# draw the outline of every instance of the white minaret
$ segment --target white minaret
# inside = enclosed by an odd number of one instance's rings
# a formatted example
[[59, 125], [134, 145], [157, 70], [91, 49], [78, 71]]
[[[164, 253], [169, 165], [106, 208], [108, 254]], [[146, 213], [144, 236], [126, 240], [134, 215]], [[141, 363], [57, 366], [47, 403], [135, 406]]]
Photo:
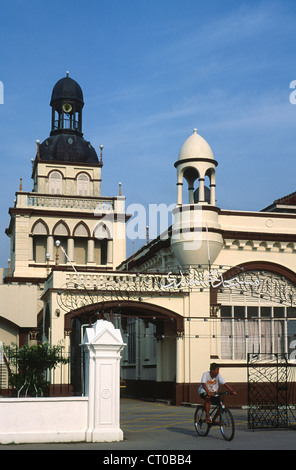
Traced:
[[[171, 243], [173, 251], [178, 261], [182, 265], [212, 264], [218, 255], [222, 247], [223, 243], [220, 226], [218, 223], [219, 208], [216, 207], [216, 195], [215, 191], [216, 183], [216, 168], [218, 164], [208, 143], [198, 134], [195, 128], [193, 133], [185, 142], [180, 151], [178, 160], [175, 164], [177, 171], [177, 205], [174, 211], [175, 221], [174, 219], [172, 238]], [[188, 186], [188, 201], [183, 201], [183, 182], [185, 178]], [[198, 181], [197, 188], [193, 187], [196, 181]], [[208, 186], [204, 183], [208, 180]]]
[[[194, 129], [192, 134], [184, 143], [180, 151], [178, 160], [175, 164], [177, 171], [177, 183], [178, 189], [177, 204], [181, 205], [186, 202], [182, 200], [183, 178], [187, 181], [188, 185], [189, 197], [188, 201], [190, 205], [196, 202], [203, 204], [209, 204], [215, 206], [215, 176], [216, 166], [219, 164], [214, 159], [213, 153], [208, 143], [197, 133], [197, 129]], [[210, 196], [205, 193], [205, 180], [207, 176], [209, 178]], [[194, 197], [194, 184], [197, 179], [199, 184]]]

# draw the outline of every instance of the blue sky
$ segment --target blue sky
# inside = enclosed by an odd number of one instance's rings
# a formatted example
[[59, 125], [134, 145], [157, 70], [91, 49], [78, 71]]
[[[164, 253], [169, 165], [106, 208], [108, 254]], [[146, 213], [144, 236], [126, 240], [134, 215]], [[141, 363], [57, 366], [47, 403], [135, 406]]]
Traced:
[[128, 204], [173, 204], [176, 200], [176, 171], [174, 165], [181, 147], [195, 127], [209, 143], [218, 162], [216, 195], [218, 206], [224, 209], [260, 210], [278, 198], [295, 191], [296, 123], [296, 106], [290, 103], [290, 83], [296, 79], [296, 0], [269, 1], [211, 0], [93, 0], [9, 1], [3, 0], [1, 4], [0, 27], [0, 80], [4, 85], [4, 104], [0, 104], [0, 156], [1, 160], [0, 189], [0, 266], [6, 266], [9, 255], [9, 243], [4, 231], [9, 223], [8, 208], [12, 205], [22, 177], [24, 190], [32, 190], [30, 159], [36, 154], [36, 139], [44, 140], [49, 134], [51, 119], [49, 103], [53, 86], [67, 71], [82, 87], [85, 100], [83, 123], [84, 136], [99, 150], [99, 145], [104, 144], [102, 196], [117, 195], [119, 180]]

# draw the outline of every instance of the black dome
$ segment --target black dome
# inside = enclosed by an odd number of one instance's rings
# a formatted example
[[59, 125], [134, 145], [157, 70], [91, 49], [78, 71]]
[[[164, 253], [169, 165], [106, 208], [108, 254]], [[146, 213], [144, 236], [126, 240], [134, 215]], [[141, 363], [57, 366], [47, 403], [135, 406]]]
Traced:
[[72, 134], [63, 134], [50, 135], [45, 141], [40, 144], [39, 151], [41, 161], [52, 161], [95, 164], [99, 162], [98, 157], [96, 152], [92, 145], [80, 136]]
[[69, 100], [79, 102], [83, 105], [83, 93], [81, 88], [79, 84], [68, 76], [66, 76], [58, 81], [53, 88], [50, 105], [54, 102], [61, 100]]

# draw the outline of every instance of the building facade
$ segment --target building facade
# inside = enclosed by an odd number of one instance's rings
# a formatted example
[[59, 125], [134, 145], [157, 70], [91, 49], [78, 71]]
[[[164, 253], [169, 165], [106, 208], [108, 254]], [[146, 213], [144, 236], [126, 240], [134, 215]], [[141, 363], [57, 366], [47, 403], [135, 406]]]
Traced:
[[173, 225], [126, 260], [126, 224], [129, 218], [125, 211], [125, 198], [121, 194], [111, 197], [101, 196], [102, 149], [99, 157], [90, 143], [83, 138], [82, 127], [83, 94], [79, 85], [67, 75], [56, 83], [51, 96], [52, 118], [50, 136], [41, 143], [37, 141], [37, 153], [32, 165], [33, 192], [17, 191], [15, 206], [9, 209], [10, 223], [6, 232], [11, 241], [10, 266], [6, 269], [1, 286], [0, 341], [7, 344], [13, 340], [21, 344], [39, 340], [56, 344], [61, 341], [74, 358], [71, 372], [73, 393], [81, 393], [82, 385], [80, 345], [84, 328], [100, 318], [111, 320], [121, 330], [126, 346], [122, 354], [121, 377], [125, 382], [127, 394], [143, 397], [168, 399], [177, 404], [198, 401], [197, 389], [203, 372], [208, 369], [211, 362], [220, 363], [224, 378], [237, 390], [236, 403], [246, 403], [248, 354], [266, 354], [267, 361], [273, 354], [286, 354], [290, 361], [294, 360], [296, 325], [295, 265], [296, 243], [296, 195], [292, 194], [277, 200], [262, 211], [232, 211], [219, 208], [216, 203], [216, 175], [218, 164], [209, 145], [195, 130], [184, 143], [175, 162], [177, 190]]

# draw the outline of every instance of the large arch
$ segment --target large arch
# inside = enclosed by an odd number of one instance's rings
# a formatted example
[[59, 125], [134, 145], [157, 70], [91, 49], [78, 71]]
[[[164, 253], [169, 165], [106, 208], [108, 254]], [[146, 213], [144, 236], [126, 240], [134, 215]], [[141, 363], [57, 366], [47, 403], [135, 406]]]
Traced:
[[[265, 272], [269, 272], [275, 274], [284, 278], [295, 286], [296, 286], [296, 273], [290, 269], [285, 266], [273, 262], [265, 261], [248, 261], [250, 262], [245, 262], [232, 267], [222, 274], [222, 280], [229, 280], [243, 272], [247, 273], [253, 271]], [[220, 286], [216, 287], [211, 287], [211, 305], [213, 306], [217, 304], [217, 296]]]
[[[81, 351], [80, 344], [82, 339], [84, 328], [93, 323], [99, 319], [105, 319], [115, 324], [119, 321], [121, 329], [127, 333], [128, 323], [134, 317], [134, 321], [141, 320], [144, 322], [144, 328], [149, 328], [148, 324], [154, 324], [154, 336], [157, 344], [156, 348], [161, 357], [170, 351], [171, 357], [171, 367], [174, 371], [170, 380], [157, 380], [157, 368], [161, 367], [161, 361], [156, 361], [158, 365], [149, 366], [144, 362], [148, 359], [143, 358], [140, 368], [145, 370], [145, 377], [133, 376], [131, 377], [129, 373], [131, 367], [135, 370], [135, 364], [131, 365], [122, 364], [122, 370], [123, 374], [122, 378], [126, 388], [125, 392], [134, 396], [143, 397], [160, 398], [163, 393], [173, 401], [175, 401], [176, 393], [176, 381], [172, 377], [176, 377], [176, 353], [177, 343], [173, 344], [170, 335], [167, 340], [166, 332], [171, 332], [173, 338], [182, 337], [184, 333], [184, 318], [175, 312], [161, 306], [142, 301], [119, 300], [114, 300], [87, 305], [69, 312], [64, 317], [65, 334], [71, 334], [70, 338], [71, 358], [72, 358], [71, 367], [72, 385], [74, 393], [79, 394], [83, 388], [82, 379], [79, 378], [81, 373], [82, 367]], [[148, 366], [150, 372], [156, 376], [146, 376]], [[130, 350], [133, 350], [135, 343], [131, 342]], [[139, 333], [134, 330], [135, 335]], [[138, 358], [136, 362], [139, 366]]]
[[263, 261], [251, 261], [236, 265], [236, 266], [231, 268], [223, 274], [223, 279], [229, 279], [243, 270], [246, 271], [268, 271], [279, 275], [284, 277], [295, 285], [296, 285], [296, 273], [290, 269], [282, 265], [273, 262]]
[[153, 304], [147, 302], [122, 300], [122, 301], [115, 300], [111, 301], [106, 301], [88, 305], [69, 312], [64, 317], [64, 326], [65, 332], [71, 332], [71, 320], [77, 317], [88, 317], [90, 321], [90, 324], [98, 318], [104, 318], [104, 314], [107, 313], [113, 312], [123, 317], [130, 317], [134, 316], [152, 321], [162, 320], [173, 321], [175, 322], [176, 334], [179, 335], [183, 334], [184, 330], [184, 318], [180, 315], [169, 309]]

